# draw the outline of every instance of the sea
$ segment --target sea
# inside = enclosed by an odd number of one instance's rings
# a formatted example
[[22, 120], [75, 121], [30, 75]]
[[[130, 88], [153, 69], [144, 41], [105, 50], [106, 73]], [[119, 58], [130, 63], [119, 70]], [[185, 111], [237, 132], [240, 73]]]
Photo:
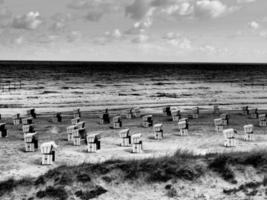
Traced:
[[189, 109], [196, 106], [207, 108], [212, 108], [213, 105], [218, 105], [226, 109], [240, 109], [241, 106], [246, 105], [263, 109], [267, 107], [267, 64], [246, 64], [224, 63], [158, 63], [148, 62], [144, 63], [134, 62], [81, 62], [47, 61], [0, 61], [0, 114], [5, 115], [11, 115], [17, 113], [26, 113], [27, 109], [34, 108], [39, 112], [44, 112], [67, 111], [77, 108], [87, 111], [101, 110], [106, 108], [115, 109], [127, 109], [133, 107], [162, 109], [160, 108], [167, 105], [180, 107], [182, 109]]

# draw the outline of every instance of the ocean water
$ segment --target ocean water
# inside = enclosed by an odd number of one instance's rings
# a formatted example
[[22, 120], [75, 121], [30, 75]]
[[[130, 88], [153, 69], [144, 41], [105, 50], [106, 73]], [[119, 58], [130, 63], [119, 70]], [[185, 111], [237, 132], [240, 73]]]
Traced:
[[70, 110], [79, 107], [83, 110], [95, 110], [107, 108], [129, 108], [134, 106], [158, 108], [164, 105], [176, 105], [184, 109], [195, 106], [210, 107], [216, 103], [226, 108], [236, 109], [243, 105], [248, 105], [263, 108], [267, 107], [267, 65], [259, 64], [232, 64], [184, 63], [148, 63], [82, 62], [31, 62], [19, 61], [15, 62], [3, 61], [0, 64], [0, 113], [5, 114], [13, 114], [19, 112], [24, 112], [28, 108], [35, 107], [39, 112], [60, 111]]

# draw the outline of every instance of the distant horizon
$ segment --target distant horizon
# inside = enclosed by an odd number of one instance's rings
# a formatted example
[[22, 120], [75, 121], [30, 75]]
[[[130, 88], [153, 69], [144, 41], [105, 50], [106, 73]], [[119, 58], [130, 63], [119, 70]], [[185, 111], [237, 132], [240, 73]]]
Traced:
[[200, 62], [194, 61], [190, 61], [192, 62], [186, 61], [180, 61], [175, 62], [169, 61], [116, 61], [112, 60], [108, 61], [104, 60], [105, 61], [97, 60], [88, 61], [86, 60], [0, 60], [0, 63], [9, 62], [17, 62], [15, 63], [24, 62], [41, 62], [46, 63], [50, 62], [61, 63], [101, 63], [129, 63], [154, 64], [152, 63], [159, 64], [228, 64], [247, 65], [251, 65], [255, 64], [260, 65], [267, 65], [267, 62], [217, 62], [199, 61]]

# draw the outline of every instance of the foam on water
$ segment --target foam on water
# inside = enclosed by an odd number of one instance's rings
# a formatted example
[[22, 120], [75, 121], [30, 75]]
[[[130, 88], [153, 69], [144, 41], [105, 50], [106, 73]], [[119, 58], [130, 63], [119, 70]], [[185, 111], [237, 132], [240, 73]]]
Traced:
[[180, 106], [184, 108], [196, 106], [209, 106], [215, 104], [220, 104], [228, 108], [239, 108], [242, 104], [255, 105], [260, 108], [265, 108], [267, 96], [265, 85], [267, 85], [267, 70], [266, 66], [260, 65], [242, 65], [227, 64], [221, 65], [215, 64], [211, 65], [207, 64], [178, 64], [146, 63], [75, 63], [53, 62], [2, 62], [0, 65], [0, 82], [13, 81], [20, 80], [23, 88], [15, 90], [7, 91], [0, 90], [0, 113], [5, 114], [13, 114], [19, 112], [25, 112], [27, 108], [34, 107], [38, 112], [61, 111], [72, 110], [73, 108], [80, 107], [84, 110], [92, 110], [103, 109], [107, 107], [114, 108], [126, 108], [134, 106], [147, 107], [155, 107], [168, 104]]

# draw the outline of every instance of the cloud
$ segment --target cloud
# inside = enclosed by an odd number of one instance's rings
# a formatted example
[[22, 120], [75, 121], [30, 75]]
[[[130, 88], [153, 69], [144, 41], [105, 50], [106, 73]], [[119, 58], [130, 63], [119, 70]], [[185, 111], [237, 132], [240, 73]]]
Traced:
[[182, 36], [181, 35], [180, 33], [169, 32], [165, 34], [164, 33], [163, 39], [168, 39], [166, 40], [175, 39]]
[[151, 1], [149, 0], [145, 1], [139, 0], [135, 0], [133, 3], [125, 8], [125, 15], [130, 18], [136, 21], [133, 26], [129, 29], [124, 32], [127, 34], [139, 35], [133, 40], [139, 41], [138, 37], [141, 35], [145, 36], [144, 35], [145, 30], [151, 27], [153, 22], [153, 17], [155, 9], [152, 5], [151, 7]]
[[125, 15], [130, 18], [134, 20], [135, 20], [135, 22], [132, 27], [125, 31], [125, 34], [137, 35], [138, 36], [132, 40], [137, 43], [144, 40], [145, 32], [146, 30], [152, 26], [153, 21], [153, 17], [155, 9], [155, 7], [151, 6], [152, 1], [150, 0], [145, 1], [139, 0], [134, 0], [134, 2], [130, 5], [125, 8]]
[[[247, 25], [244, 30], [240, 30], [236, 32], [233, 36], [234, 37], [247, 36], [251, 37], [252, 36], [254, 38], [258, 37], [267, 38], [267, 31], [264, 26], [265, 25], [263, 25], [257, 21], [250, 21], [252, 22], [248, 22]], [[260, 22], [262, 22], [261, 20]]]
[[15, 38], [14, 43], [17, 45], [21, 45], [24, 41], [25, 39], [21, 36], [17, 38]]
[[135, 22], [133, 26], [129, 29], [125, 31], [125, 34], [136, 35], [143, 34], [152, 24], [152, 18], [148, 16], [149, 17], [147, 17], [141, 21]]
[[174, 39], [168, 40], [168, 43], [178, 47], [182, 49], [191, 49], [192, 47], [191, 41], [190, 40], [186, 38], [181, 38], [183, 39]]
[[9, 18], [11, 16], [11, 12], [7, 7], [3, 6], [0, 4], [0, 19], [7, 18]]
[[120, 10], [120, 8], [126, 5], [127, 1], [123, 0], [72, 0], [71, 3], [68, 4], [68, 8], [72, 9], [81, 10], [88, 10], [88, 9], [92, 10], [96, 8], [103, 8], [103, 10], [110, 11], [116, 11]]
[[82, 0], [73, 0], [72, 2], [68, 4], [68, 7], [72, 9], [86, 9], [89, 5], [88, 6], [89, 2], [88, 1]]
[[216, 53], [217, 50], [214, 46], [210, 45], [207, 44], [207, 45], [202, 46], [198, 49], [201, 51], [207, 54], [212, 54]]
[[35, 37], [30, 39], [28, 37], [28, 42], [34, 43], [35, 44], [44, 45], [48, 45], [53, 44], [56, 40], [57, 39], [60, 37], [55, 35], [50, 35], [47, 33], [42, 33], [44, 34], [40, 34], [36, 36]]
[[147, 35], [141, 34], [132, 39], [132, 42], [135, 43], [144, 43], [148, 41], [149, 37]]
[[260, 28], [260, 24], [258, 22], [254, 21], [250, 22], [248, 23], [250, 24], [248, 24], [251, 29], [256, 30]]
[[95, 43], [97, 44], [104, 45], [115, 40], [119, 40], [123, 39], [124, 35], [119, 29], [113, 29], [115, 30], [105, 32], [104, 35], [96, 37], [94, 40]]
[[150, 12], [150, 17], [151, 17], [158, 13], [164, 13], [168, 15], [179, 16], [185, 16], [206, 17], [217, 18], [225, 15], [237, 10], [237, 7], [232, 6], [228, 6], [219, 0], [161, 0], [145, 0], [147, 1], [139, 0], [134, 0], [133, 3], [125, 8], [125, 12], [128, 17], [135, 20], [141, 20], [147, 17]]
[[15, 19], [13, 21], [13, 26], [14, 28], [23, 29], [34, 30], [38, 28], [43, 22], [40, 16], [39, 12], [30, 12], [26, 14], [23, 14], [25, 15], [15, 17]]
[[168, 15], [179, 16], [187, 16], [193, 14], [194, 10], [194, 2], [191, 0], [187, 1], [181, 0], [154, 0], [150, 5], [156, 7], [159, 12], [159, 13], [163, 13]]
[[66, 25], [64, 22], [60, 21], [56, 21], [52, 23], [54, 24], [51, 25], [51, 30], [58, 32], [56, 31], [63, 31], [61, 30], [65, 29]]
[[0, 29], [1, 30], [0, 35], [0, 43], [2, 47], [5, 46], [8, 48], [9, 47], [13, 47], [25, 43], [25, 38], [23, 34], [17, 31], [12, 30], [12, 29], [7, 28], [5, 29]]
[[267, 31], [261, 31], [259, 34], [260, 37], [267, 38]]
[[248, 23], [248, 27], [252, 30], [251, 33], [252, 34], [263, 38], [267, 38], [267, 30], [263, 28], [265, 27], [263, 26], [258, 22], [256, 21], [252, 21]]
[[91, 10], [86, 14], [86, 19], [90, 21], [94, 21], [94, 22], [98, 21], [104, 16], [105, 12], [104, 10], [100, 8], [95, 8], [97, 9]]
[[145, 0], [147, 1], [139, 0], [134, 0], [133, 3], [125, 8], [125, 12], [126, 16], [132, 19], [136, 20], [141, 21], [149, 17], [152, 18], [156, 15], [160, 13], [164, 13], [168, 15], [179, 15], [183, 16], [192, 14], [194, 10], [193, 3], [189, 0], [189, 2], [187, 2], [183, 0]]
[[[206, 44], [201, 46], [196, 49], [198, 54], [200, 53], [201, 56], [214, 56], [214, 58], [224, 57], [228, 56], [227, 57], [232, 55], [232, 53], [228, 48], [224, 47], [223, 48], [221, 47], [217, 47], [210, 44]], [[212, 60], [212, 57], [211, 58]]]
[[76, 10], [81, 10], [87, 13], [84, 16], [87, 20], [95, 22], [98, 21], [105, 15], [112, 12], [117, 12], [122, 8], [125, 3], [125, 1], [120, 0], [114, 1], [116, 0], [73, 0], [69, 5], [68, 3], [68, 8]]
[[111, 39], [120, 39], [122, 36], [122, 34], [120, 30], [119, 29], [115, 29], [111, 31], [107, 31], [105, 34], [105, 36]]
[[12, 21], [12, 15], [11, 11], [0, 2], [0, 26], [5, 26], [9, 25]]
[[233, 7], [228, 7], [220, 1], [218, 0], [198, 0], [197, 2], [196, 0], [195, 12], [196, 16], [205, 17], [207, 16], [213, 18], [217, 18], [222, 16], [235, 10], [237, 8]]
[[50, 30], [57, 32], [61, 32], [66, 30], [67, 26], [67, 24], [71, 21], [73, 21], [73, 16], [70, 14], [61, 13], [57, 13], [55, 14], [51, 17], [51, 21]]
[[151, 8], [151, 0], [134, 0], [134, 2], [130, 5], [125, 8], [125, 12], [126, 16], [136, 20], [140, 20], [144, 18], [148, 13]]
[[257, 1], [255, 0], [237, 0], [237, 3], [251, 3]]
[[71, 31], [67, 36], [68, 43], [69, 42], [73, 42], [78, 40], [81, 39], [82, 35], [82, 33], [78, 31]]
[[175, 15], [184, 16], [191, 15], [194, 11], [194, 6], [188, 2], [183, 2], [181, 3], [172, 5], [168, 7], [163, 9], [162, 12], [164, 12], [168, 14], [169, 15]]
[[129, 18], [135, 20], [134, 26], [127, 30], [125, 34], [143, 34], [147, 29], [151, 27], [155, 17], [158, 16], [171, 16], [178, 19], [182, 17], [195, 18], [201, 18], [205, 17], [212, 18], [218, 18], [226, 15], [233, 12], [239, 8], [230, 5], [230, 7], [223, 3], [219, 0], [134, 0], [131, 4], [125, 7], [125, 15]]
[[167, 43], [180, 48], [183, 49], [192, 49], [192, 44], [191, 40], [190, 40], [187, 38], [181, 35], [180, 33], [169, 32], [167, 33], [163, 36], [164, 41], [165, 39]]

